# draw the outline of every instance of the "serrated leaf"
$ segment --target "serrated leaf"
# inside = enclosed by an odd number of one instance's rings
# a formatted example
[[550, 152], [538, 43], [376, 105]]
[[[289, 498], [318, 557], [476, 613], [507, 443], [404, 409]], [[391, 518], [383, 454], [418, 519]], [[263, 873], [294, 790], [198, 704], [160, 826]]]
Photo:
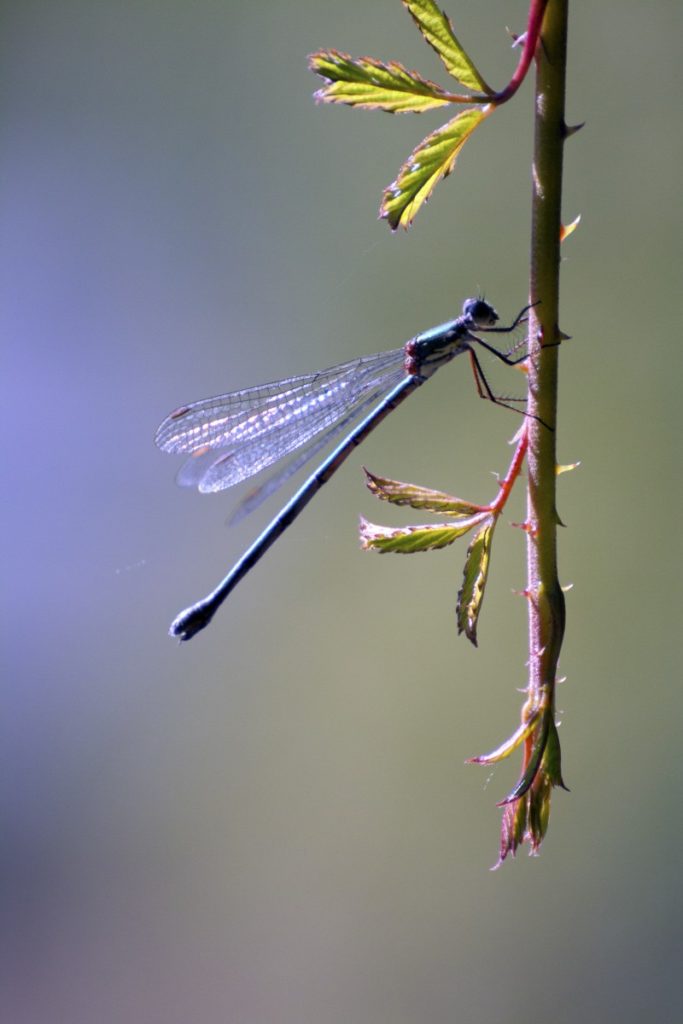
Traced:
[[370, 522], [361, 516], [359, 531], [361, 546], [364, 550], [372, 550], [382, 553], [400, 553], [407, 554], [439, 549], [449, 545], [469, 531], [480, 522], [480, 518], [456, 524], [438, 525], [411, 526], [396, 528], [386, 527]]
[[385, 63], [370, 57], [353, 58], [347, 54], [334, 50], [323, 50], [309, 56], [309, 68], [329, 83], [315, 93], [315, 100], [328, 103], [340, 103], [364, 109], [378, 109], [393, 113], [408, 112], [422, 112], [441, 107], [453, 102], [453, 98], [441, 87], [395, 61]]
[[399, 506], [407, 506], [440, 514], [447, 514], [457, 519], [466, 518], [489, 512], [487, 508], [467, 502], [441, 491], [426, 488], [416, 485], [378, 476], [363, 467], [366, 478], [366, 487], [378, 498]]
[[406, 162], [401, 168], [395, 181], [385, 189], [380, 209], [380, 217], [387, 219], [393, 231], [400, 226], [407, 228], [412, 222], [419, 209], [430, 196], [438, 181], [451, 173], [462, 147], [481, 122], [492, 110], [491, 105], [483, 108], [473, 108], [463, 111], [445, 125], [430, 134], [415, 148]]
[[491, 90], [453, 33], [451, 21], [433, 0], [403, 0], [404, 5], [412, 17], [426, 41], [435, 51], [451, 76], [469, 89], [491, 95]]
[[486, 586], [489, 564], [491, 543], [495, 521], [489, 520], [483, 528], [479, 530], [472, 540], [468, 548], [463, 576], [463, 583], [458, 595], [456, 610], [457, 614], [458, 633], [464, 632], [473, 645], [477, 647], [477, 625]]

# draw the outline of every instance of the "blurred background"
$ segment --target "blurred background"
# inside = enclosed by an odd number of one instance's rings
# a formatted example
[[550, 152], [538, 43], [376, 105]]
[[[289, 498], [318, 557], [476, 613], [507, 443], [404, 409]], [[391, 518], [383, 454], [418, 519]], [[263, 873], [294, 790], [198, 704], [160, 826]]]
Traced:
[[[500, 524], [477, 650], [456, 635], [454, 612], [465, 545], [415, 558], [379, 558], [358, 550], [357, 514], [386, 523], [420, 520], [379, 504], [365, 491], [360, 467], [486, 501], [508, 461], [517, 419], [478, 400], [465, 365], [453, 364], [374, 434], [235, 593], [207, 631], [181, 648], [166, 635], [172, 616], [213, 587], [278, 507], [278, 498], [231, 530], [224, 525], [240, 493], [206, 497], [174, 487], [177, 464], [152, 444], [157, 422], [181, 403], [397, 346], [416, 332], [458, 314], [463, 298], [482, 289], [507, 322], [527, 300], [532, 100], [530, 83], [476, 135], [407, 236], [375, 220], [381, 194], [410, 150], [444, 115], [395, 117], [316, 106], [305, 56], [319, 46], [397, 59], [446, 85], [447, 76], [397, 0], [242, 4], [226, 0], [5, 2], [0, 40], [2, 425], [4, 470], [2, 684], [3, 1019], [13, 1024], [141, 1022], [387, 1024], [472, 1022], [681, 1020], [681, 884], [680, 500], [681, 4], [671, 2], [571, 5], [568, 121], [587, 125], [566, 147], [564, 220], [583, 219], [564, 247], [561, 326], [573, 339], [562, 348], [559, 459], [583, 465], [560, 481], [562, 581], [571, 585], [560, 702], [565, 779], [572, 793], [556, 792], [549, 834], [538, 859], [521, 854], [496, 873], [500, 800], [517, 775], [519, 760], [492, 771], [464, 766], [464, 758], [492, 749], [516, 728], [525, 680], [526, 608], [513, 591], [525, 583], [523, 535]], [[456, 32], [491, 84], [502, 88], [517, 61], [504, 28], [524, 29], [526, 3], [447, 1]], [[505, 519], [522, 519], [521, 489]]]

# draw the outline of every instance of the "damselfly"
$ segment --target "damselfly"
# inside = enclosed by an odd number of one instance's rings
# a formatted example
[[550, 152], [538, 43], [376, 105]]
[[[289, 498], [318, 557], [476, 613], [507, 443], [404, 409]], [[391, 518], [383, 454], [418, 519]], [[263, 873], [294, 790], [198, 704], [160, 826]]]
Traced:
[[360, 358], [317, 373], [294, 377], [181, 406], [162, 421], [154, 441], [165, 452], [192, 456], [179, 471], [178, 484], [197, 487], [202, 493], [225, 490], [297, 451], [296, 457], [247, 498], [238, 516], [255, 507], [381, 397], [379, 402], [330, 453], [210, 594], [178, 615], [169, 629], [170, 634], [185, 642], [207, 625], [230, 592], [302, 511], [307, 504], [352, 452], [391, 411], [455, 356], [468, 352], [480, 396], [507, 407], [507, 402], [494, 395], [484, 375], [473, 345], [478, 344], [509, 366], [524, 360], [498, 350], [474, 333], [511, 333], [524, 319], [529, 307], [524, 308], [509, 327], [494, 327], [499, 318], [492, 306], [481, 298], [466, 299], [461, 316], [417, 335], [399, 349]]

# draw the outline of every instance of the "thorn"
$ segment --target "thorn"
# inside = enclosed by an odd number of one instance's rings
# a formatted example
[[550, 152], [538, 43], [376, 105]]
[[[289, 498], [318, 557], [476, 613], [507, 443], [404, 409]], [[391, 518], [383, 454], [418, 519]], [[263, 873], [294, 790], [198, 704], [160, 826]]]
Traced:
[[567, 225], [561, 224], [560, 229], [560, 242], [564, 241], [567, 237], [575, 231], [581, 221], [581, 213], [574, 220]]
[[565, 473], [570, 472], [577, 468], [581, 466], [581, 461], [576, 461], [578, 462], [567, 464], [557, 464], [555, 472], [557, 476], [561, 475]]
[[527, 34], [526, 32], [519, 34], [513, 32], [510, 28], [506, 26], [506, 31], [512, 40], [511, 48], [516, 48], [520, 46], [523, 46], [526, 40]]
[[563, 593], [567, 593], [573, 589], [574, 585], [573, 583], [571, 583], [561, 586], [561, 589]]
[[526, 423], [522, 423], [522, 424], [508, 443], [510, 445], [517, 444], [521, 440], [523, 432], [526, 428]]
[[527, 533], [531, 532], [531, 528], [528, 522], [519, 523], [517, 522], [513, 522], [509, 524], [514, 528], [519, 529]]
[[565, 139], [567, 139], [578, 132], [585, 126], [585, 122], [582, 122], [575, 125], [570, 126], [565, 123], [563, 127], [563, 135]]
[[[513, 589], [512, 591], [513, 595], [517, 596], [522, 597], [528, 600], [531, 598], [531, 593], [526, 589], [521, 590]], [[526, 692], [522, 690], [521, 692]]]

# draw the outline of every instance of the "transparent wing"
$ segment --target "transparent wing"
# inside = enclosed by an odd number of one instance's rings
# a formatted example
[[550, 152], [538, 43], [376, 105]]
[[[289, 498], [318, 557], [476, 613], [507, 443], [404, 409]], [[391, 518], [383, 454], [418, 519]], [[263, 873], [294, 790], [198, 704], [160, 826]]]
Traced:
[[404, 374], [402, 368], [385, 380], [384, 385], [370, 393], [361, 404], [353, 408], [351, 412], [320, 436], [316, 436], [292, 459], [265, 480], [261, 485], [250, 492], [236, 507], [229, 520], [229, 525], [234, 525], [257, 508], [292, 476], [311, 460], [337, 436], [344, 431], [388, 390], [398, 383]]
[[197, 486], [203, 492], [223, 490], [251, 476], [303, 446], [347, 417], [353, 418], [365, 404], [376, 398], [398, 380], [403, 372], [403, 349], [363, 357], [314, 374], [300, 376], [204, 400], [181, 407], [163, 421], [155, 437], [156, 444], [166, 452], [193, 455], [177, 476], [182, 486]]

